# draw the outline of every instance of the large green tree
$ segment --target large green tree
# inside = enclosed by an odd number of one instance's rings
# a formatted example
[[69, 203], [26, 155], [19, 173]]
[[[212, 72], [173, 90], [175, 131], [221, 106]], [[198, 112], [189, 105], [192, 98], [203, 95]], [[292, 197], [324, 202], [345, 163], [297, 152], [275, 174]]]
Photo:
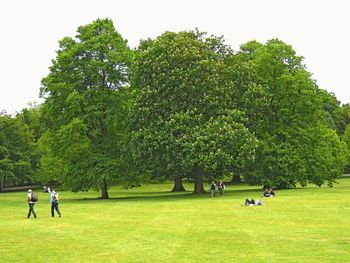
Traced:
[[[111, 183], [120, 178], [122, 165], [121, 148], [125, 135], [124, 121], [127, 106], [125, 102], [125, 91], [128, 81], [128, 66], [131, 54], [126, 42], [116, 30], [111, 20], [107, 19], [98, 20], [78, 28], [76, 38], [66, 37], [59, 42], [59, 49], [50, 69], [49, 75], [42, 80], [41, 96], [46, 99], [42, 109], [48, 130], [43, 139], [43, 148], [47, 154], [42, 160], [42, 166], [45, 172], [51, 170], [50, 176], [58, 178], [68, 187], [75, 191], [92, 189], [101, 190], [102, 198], [108, 198], [108, 188]], [[57, 162], [59, 167], [55, 167]]]
[[[246, 113], [249, 120], [248, 127], [257, 137], [259, 141], [255, 162], [246, 178], [249, 182], [280, 187], [289, 187], [300, 183], [304, 185], [309, 182], [319, 185], [326, 182], [331, 185], [335, 179], [340, 175], [343, 168], [346, 152], [343, 145], [333, 131], [330, 118], [337, 106], [337, 102], [320, 90], [303, 63], [303, 58], [296, 55], [292, 47], [277, 39], [269, 40], [265, 45], [254, 41], [249, 42], [243, 45], [233, 61], [233, 66], [239, 65], [242, 72], [239, 81], [235, 99], [240, 110]], [[235, 82], [236, 75], [232, 74]]]
[[34, 182], [32, 178], [34, 167], [33, 154], [35, 151], [35, 146], [33, 138], [27, 125], [19, 118], [5, 114], [1, 114], [0, 117], [0, 192], [6, 185], [17, 185], [30, 183]]
[[135, 99], [130, 117], [131, 143], [135, 162], [140, 171], [155, 175], [178, 179], [189, 174], [194, 174], [194, 193], [200, 193], [204, 191], [203, 184], [203, 178], [211, 178], [220, 177], [234, 169], [239, 170], [246, 166], [253, 157], [256, 142], [254, 137], [245, 126], [246, 119], [243, 114], [235, 109], [232, 99], [230, 85], [231, 81], [226, 74], [226, 58], [231, 52], [229, 48], [224, 45], [221, 38], [213, 37], [207, 37], [203, 34], [198, 32], [183, 32], [177, 33], [167, 32], [153, 40], [142, 41], [138, 50], [133, 68], [131, 81]]

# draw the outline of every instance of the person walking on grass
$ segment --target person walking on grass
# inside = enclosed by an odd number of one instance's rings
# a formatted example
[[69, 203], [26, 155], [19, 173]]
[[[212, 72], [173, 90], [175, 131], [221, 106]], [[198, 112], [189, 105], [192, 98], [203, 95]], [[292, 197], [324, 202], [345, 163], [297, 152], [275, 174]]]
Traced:
[[49, 187], [48, 190], [49, 194], [50, 192], [50, 198], [51, 210], [51, 214], [53, 218], [55, 215], [54, 210], [56, 210], [57, 214], [58, 214], [60, 218], [61, 216], [61, 215], [60, 211], [58, 207], [59, 201], [59, 196], [57, 192], [56, 193], [54, 189], [52, 189], [52, 192]]
[[28, 190], [27, 199], [29, 207], [29, 212], [27, 218], [30, 218], [31, 213], [33, 213], [35, 219], [36, 217], [37, 219], [37, 216], [34, 210], [34, 203], [35, 205], [33, 198], [33, 193], [31, 189]]

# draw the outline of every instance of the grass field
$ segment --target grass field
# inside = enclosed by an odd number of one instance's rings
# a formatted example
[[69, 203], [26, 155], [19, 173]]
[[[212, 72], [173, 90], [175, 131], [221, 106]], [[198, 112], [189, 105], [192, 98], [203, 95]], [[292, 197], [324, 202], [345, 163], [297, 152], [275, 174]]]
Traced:
[[126, 190], [119, 187], [113, 187], [110, 192], [111, 200], [98, 200], [99, 193], [93, 192], [78, 193], [60, 192], [62, 217], [51, 218], [48, 193], [39, 193], [39, 201], [35, 206], [38, 218], [27, 219], [28, 206], [26, 202], [26, 192], [0, 194], [0, 262], [299, 262], [350, 262], [350, 177], [341, 179], [333, 188], [309, 186], [305, 188], [277, 191], [275, 198], [264, 199], [265, 207], [242, 207], [245, 198], [260, 198], [261, 190], [256, 187], [243, 185], [227, 186], [225, 196], [212, 198], [209, 194], [199, 195], [191, 195], [192, 185], [185, 185], [189, 193], [170, 193], [171, 184], [153, 185], [145, 185], [136, 189]]

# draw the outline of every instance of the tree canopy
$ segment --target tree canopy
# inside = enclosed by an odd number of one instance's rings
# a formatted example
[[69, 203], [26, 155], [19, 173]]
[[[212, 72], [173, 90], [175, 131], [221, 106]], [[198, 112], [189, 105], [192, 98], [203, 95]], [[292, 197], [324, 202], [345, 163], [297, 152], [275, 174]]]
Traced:
[[320, 185], [325, 182], [332, 184], [335, 179], [341, 175], [347, 153], [339, 139], [333, 131], [329, 115], [335, 112], [333, 110], [325, 111], [327, 104], [336, 107], [336, 102], [316, 85], [310, 74], [302, 63], [303, 58], [296, 55], [292, 47], [277, 39], [272, 39], [264, 45], [254, 41], [250, 42], [242, 46], [235, 59], [242, 64], [241, 68], [250, 71], [244, 74], [245, 78], [238, 93], [237, 100], [241, 110], [246, 113], [250, 121], [248, 127], [258, 137], [259, 143], [254, 164], [246, 175], [246, 179], [253, 183], [281, 187], [295, 186], [297, 182], [305, 186], [308, 182]]
[[111, 184], [123, 182], [133, 184], [143, 180], [175, 180], [174, 190], [183, 190], [182, 178], [194, 181], [194, 193], [204, 192], [203, 182], [231, 176], [242, 176], [247, 183], [283, 188], [312, 183], [320, 186], [327, 183], [330, 187], [350, 163], [350, 105], [341, 105], [334, 95], [319, 87], [303, 63], [303, 57], [297, 55], [291, 46], [278, 39], [272, 39], [263, 44], [252, 40], [243, 44], [236, 53], [225, 43], [223, 37], [210, 36], [199, 31], [167, 32], [153, 39], [142, 40], [136, 50], [130, 50], [127, 43], [117, 31], [110, 19], [100, 19], [78, 28], [76, 37], [64, 37], [59, 43], [59, 48], [46, 77], [42, 79], [40, 94], [46, 101], [41, 105], [25, 109], [14, 117], [2, 112], [0, 116], [0, 190], [6, 185], [22, 183], [57, 181], [74, 191], [100, 190], [102, 198], [109, 198], [108, 189]]
[[20, 184], [27, 184], [33, 182], [33, 174], [36, 168], [36, 154], [34, 141], [29, 128], [20, 118], [14, 118], [6, 114], [2, 114], [0, 117], [0, 191], [2, 191], [5, 186]]
[[133, 155], [138, 167], [143, 171], [154, 173], [161, 173], [165, 176], [186, 175], [194, 171], [195, 187], [193, 192], [198, 193], [203, 191], [203, 184], [202, 177], [212, 178], [220, 176], [234, 169], [241, 169], [253, 158], [255, 146], [255, 138], [244, 125], [245, 121], [244, 115], [234, 108], [229, 81], [225, 74], [226, 64], [226, 56], [231, 52], [229, 48], [223, 44], [222, 39], [214, 37], [206, 37], [200, 32], [183, 32], [177, 33], [167, 32], [154, 40], [143, 41], [138, 49], [132, 72], [131, 82], [135, 97], [131, 115], [131, 142], [133, 146]]
[[124, 138], [124, 120], [126, 112], [125, 89], [128, 82], [128, 66], [131, 54], [126, 42], [115, 29], [111, 20], [107, 19], [102, 20], [98, 19], [92, 23], [78, 28], [76, 38], [65, 37], [59, 42], [60, 46], [55, 60], [53, 60], [49, 75], [42, 80], [41, 96], [45, 98], [45, 102], [43, 106], [43, 113], [49, 130], [45, 135], [45, 143], [49, 145], [46, 158], [42, 160], [42, 167], [58, 172], [53, 166], [57, 161], [62, 166], [57, 175], [64, 183], [74, 191], [93, 189], [102, 189], [102, 198], [108, 198], [108, 185], [121, 175], [121, 151], [120, 146]]

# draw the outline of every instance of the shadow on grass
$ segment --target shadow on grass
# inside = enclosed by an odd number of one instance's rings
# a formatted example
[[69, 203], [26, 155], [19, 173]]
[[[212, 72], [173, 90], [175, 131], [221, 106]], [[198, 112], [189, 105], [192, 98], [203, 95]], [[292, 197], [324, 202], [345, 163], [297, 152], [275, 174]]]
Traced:
[[[182, 192], [159, 191], [157, 192], [138, 192], [132, 193], [111, 191], [109, 193], [110, 195], [117, 194], [121, 196], [113, 197], [108, 198], [110, 199], [102, 199], [99, 197], [72, 198], [65, 199], [65, 203], [74, 202], [90, 201], [97, 202], [103, 201], [108, 202], [137, 201], [162, 201], [185, 200], [192, 200], [196, 199], [200, 200], [205, 199], [213, 199], [210, 195], [210, 191], [200, 194], [193, 194], [192, 191]], [[261, 189], [253, 189], [240, 189], [226, 190], [223, 198], [239, 197], [242, 198], [248, 195], [249, 193], [248, 197], [253, 196], [261, 196], [262, 192]], [[215, 198], [222, 198], [217, 190]]]
[[[73, 202], [120, 202], [135, 201], [139, 202], [158, 201], [193, 200], [213, 199], [210, 195], [210, 191], [200, 194], [193, 194], [192, 191], [182, 192], [158, 191], [140, 191], [113, 190], [109, 191], [111, 197], [108, 199], [102, 199], [97, 196], [101, 193], [95, 192], [93, 197], [67, 197], [64, 202], [66, 203]], [[230, 185], [229, 189], [226, 189], [224, 198], [238, 198], [242, 199], [249, 198], [262, 198], [263, 189], [247, 185], [239, 185], [238, 189]], [[280, 189], [277, 194], [285, 191], [287, 192], [296, 190], [300, 191], [301, 190], [305, 193], [315, 194], [315, 189], [329, 188], [327, 186], [317, 187], [311, 185], [305, 188], [300, 186], [292, 189]], [[347, 184], [337, 185], [340, 183], [350, 181], [350, 177], [343, 177], [338, 179], [338, 183], [334, 186], [339, 187], [344, 187], [348, 188]], [[327, 191], [323, 193], [318, 191], [317, 194], [330, 194], [331, 192]], [[222, 198], [217, 190], [215, 198]], [[292, 194], [293, 193], [289, 193], [288, 196]]]

